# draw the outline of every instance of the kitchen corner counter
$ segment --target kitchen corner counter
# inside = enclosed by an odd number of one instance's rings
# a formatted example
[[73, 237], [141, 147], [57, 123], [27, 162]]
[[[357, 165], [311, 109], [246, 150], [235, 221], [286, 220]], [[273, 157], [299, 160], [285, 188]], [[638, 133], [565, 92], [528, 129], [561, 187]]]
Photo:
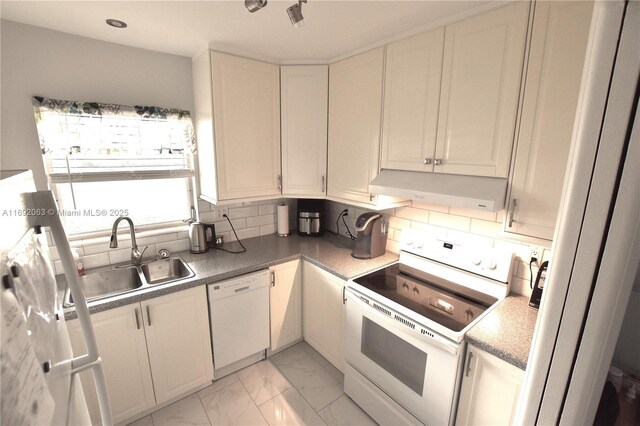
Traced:
[[501, 302], [486, 316], [466, 333], [465, 340], [483, 350], [523, 370], [526, 369], [530, 347], [537, 318], [538, 311], [528, 306], [529, 297], [517, 295], [512, 293]]
[[[327, 233], [321, 237], [301, 237], [295, 234], [283, 238], [271, 235], [242, 240], [247, 252], [239, 254], [234, 254], [214, 249], [202, 254], [193, 254], [187, 251], [174, 253], [188, 263], [195, 274], [193, 278], [173, 283], [164, 284], [138, 291], [134, 291], [88, 303], [91, 314], [134, 303], [194, 287], [208, 284], [264, 269], [292, 260], [303, 259], [345, 280], [352, 278], [388, 265], [398, 260], [398, 255], [390, 252], [374, 259], [366, 260], [355, 259], [351, 255], [353, 242], [348, 238]], [[65, 320], [78, 318], [74, 307], [65, 309]], [[231, 242], [224, 245], [227, 250], [237, 250], [241, 247], [236, 243]], [[64, 283], [59, 282], [59, 286], [64, 287]]]

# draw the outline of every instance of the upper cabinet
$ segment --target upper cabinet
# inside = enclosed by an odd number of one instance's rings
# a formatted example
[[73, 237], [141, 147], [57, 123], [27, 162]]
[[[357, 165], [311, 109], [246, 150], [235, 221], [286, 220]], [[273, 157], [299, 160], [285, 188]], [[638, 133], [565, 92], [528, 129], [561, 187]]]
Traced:
[[283, 184], [282, 191], [284, 196], [322, 197], [326, 194], [327, 172], [327, 114], [328, 92], [328, 66], [324, 65], [312, 66], [283, 66], [280, 71], [281, 103], [282, 167]]
[[270, 198], [281, 195], [280, 138], [280, 90], [279, 66], [216, 52], [207, 52], [193, 62], [194, 94], [198, 143], [199, 180], [201, 197], [211, 202], [228, 201], [257, 198]]
[[506, 227], [506, 231], [551, 240], [554, 232], [572, 135], [593, 7], [593, 2], [536, 2], [533, 28], [522, 111]]
[[329, 96], [328, 196], [364, 203], [374, 203], [374, 196], [369, 193], [368, 186], [378, 171], [380, 140], [380, 127], [383, 85], [384, 48], [377, 48], [330, 65]]
[[328, 176], [327, 197], [331, 199], [369, 208], [379, 209], [392, 207], [406, 203], [402, 200], [369, 193], [369, 183], [377, 175], [379, 168], [384, 58], [384, 48], [378, 48], [329, 65], [329, 72]]
[[391, 44], [387, 46], [382, 153], [381, 168], [500, 177], [508, 177], [518, 103], [529, 5], [526, 1], [515, 3], [460, 22]]
[[446, 27], [437, 141], [434, 162], [436, 172], [501, 177], [507, 177], [509, 172], [521, 79], [529, 6], [529, 2], [515, 2], [509, 5]]
[[436, 140], [444, 39], [444, 27], [390, 44], [386, 49], [386, 60], [381, 168], [420, 171], [432, 171]]

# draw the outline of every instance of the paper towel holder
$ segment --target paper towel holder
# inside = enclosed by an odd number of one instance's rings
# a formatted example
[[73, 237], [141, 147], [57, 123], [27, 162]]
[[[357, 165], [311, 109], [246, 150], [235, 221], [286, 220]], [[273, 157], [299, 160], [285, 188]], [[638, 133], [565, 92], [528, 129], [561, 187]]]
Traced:
[[290, 235], [289, 224], [288, 211], [288, 207], [285, 202], [281, 202], [277, 207], [277, 226], [276, 235], [279, 237], [286, 237]]

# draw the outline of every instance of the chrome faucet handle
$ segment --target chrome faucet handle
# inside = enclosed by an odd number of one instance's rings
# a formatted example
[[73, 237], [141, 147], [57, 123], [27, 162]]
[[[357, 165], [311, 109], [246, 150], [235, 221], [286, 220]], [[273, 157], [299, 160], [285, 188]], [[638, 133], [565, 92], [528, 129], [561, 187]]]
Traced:
[[131, 257], [131, 262], [135, 264], [139, 264], [142, 258], [144, 253], [148, 247], [149, 246], [145, 246], [142, 250], [141, 252], [136, 248], [132, 248]]
[[167, 249], [163, 248], [158, 251], [158, 256], [162, 259], [166, 259], [170, 257], [170, 251]]

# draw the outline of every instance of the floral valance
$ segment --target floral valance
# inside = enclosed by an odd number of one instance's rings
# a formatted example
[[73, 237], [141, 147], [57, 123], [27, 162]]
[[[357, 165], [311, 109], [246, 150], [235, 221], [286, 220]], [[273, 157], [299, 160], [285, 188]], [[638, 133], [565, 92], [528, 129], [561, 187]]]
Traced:
[[132, 106], [113, 104], [105, 104], [96, 102], [84, 101], [72, 101], [52, 99], [39, 96], [33, 96], [32, 101], [34, 108], [39, 108], [63, 114], [90, 115], [95, 116], [127, 116], [145, 119], [157, 119], [190, 120], [191, 116], [189, 111], [177, 109], [171, 109], [152, 106]]

